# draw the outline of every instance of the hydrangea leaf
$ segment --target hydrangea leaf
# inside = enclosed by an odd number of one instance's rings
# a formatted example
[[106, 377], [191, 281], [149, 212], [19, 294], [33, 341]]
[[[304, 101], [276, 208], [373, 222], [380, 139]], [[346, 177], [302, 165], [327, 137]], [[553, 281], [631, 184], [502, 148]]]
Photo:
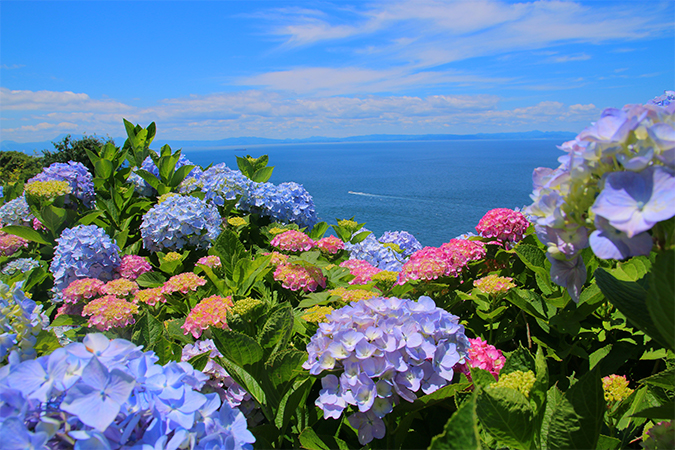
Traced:
[[47, 241], [39, 232], [29, 227], [18, 225], [10, 225], [2, 228], [2, 231], [25, 239], [34, 242], [45, 245], [53, 246], [55, 243]]
[[472, 396], [468, 401], [464, 402], [454, 414], [450, 418], [446, 424], [443, 432], [432, 439], [429, 448], [430, 450], [455, 449], [459, 450], [468, 449], [481, 449], [481, 442], [478, 427], [478, 422], [476, 412], [476, 396]]
[[310, 450], [328, 450], [333, 449], [348, 450], [349, 447], [345, 441], [333, 436], [317, 434], [311, 427], [307, 427], [299, 434], [299, 441], [303, 448]]
[[646, 301], [648, 309], [655, 326], [660, 333], [668, 348], [675, 351], [675, 308], [673, 308], [673, 299], [675, 299], [675, 261], [675, 250], [670, 250], [659, 254], [649, 276], [649, 287]]
[[[522, 393], [515, 389], [498, 387], [492, 388], [488, 387], [478, 392], [476, 411], [481, 424], [485, 430], [499, 442], [512, 448], [523, 449], [529, 449], [534, 436], [535, 424], [535, 415], [529, 401]], [[591, 447], [569, 447], [573, 448], [593, 448]]]

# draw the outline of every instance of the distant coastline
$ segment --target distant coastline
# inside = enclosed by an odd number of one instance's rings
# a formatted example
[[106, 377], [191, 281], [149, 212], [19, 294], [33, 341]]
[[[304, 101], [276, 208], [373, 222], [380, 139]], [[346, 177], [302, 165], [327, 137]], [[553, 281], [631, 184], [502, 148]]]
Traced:
[[[167, 144], [173, 149], [187, 148], [192, 149], [206, 149], [236, 146], [259, 145], [276, 145], [289, 144], [371, 142], [417, 141], [474, 140], [527, 140], [541, 139], [566, 141], [574, 138], [577, 133], [567, 132], [555, 132], [530, 131], [526, 132], [482, 133], [462, 135], [447, 134], [403, 135], [379, 134], [352, 136], [340, 138], [316, 136], [302, 139], [274, 139], [254, 137], [237, 137], [218, 140], [176, 140], [154, 139], [152, 147], [157, 148]], [[43, 150], [53, 150], [52, 142], [60, 141], [66, 135], [60, 135], [49, 141], [22, 143], [6, 140], [0, 141], [0, 151], [18, 151], [31, 154], [35, 151], [39, 154]], [[126, 138], [121, 137], [112, 138], [116, 144], [121, 145]], [[73, 137], [79, 138], [81, 136], [73, 135]]]

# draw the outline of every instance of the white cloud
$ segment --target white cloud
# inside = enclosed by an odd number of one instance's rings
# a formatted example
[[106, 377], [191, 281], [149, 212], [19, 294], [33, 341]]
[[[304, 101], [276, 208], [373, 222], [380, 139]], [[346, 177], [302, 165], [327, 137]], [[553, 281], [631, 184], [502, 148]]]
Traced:
[[0, 86], [0, 103], [4, 111], [11, 110], [26, 111], [30, 110], [41, 111], [74, 111], [78, 110], [95, 111], [127, 111], [132, 108], [122, 103], [111, 100], [95, 100], [90, 98], [87, 94], [81, 93], [75, 93], [68, 91], [45, 91], [11, 90]]
[[[387, 133], [399, 134], [450, 133], [464, 134], [481, 131], [548, 129], [577, 129], [580, 123], [586, 124], [597, 116], [595, 105], [566, 105], [560, 102], [544, 102], [508, 110], [500, 109], [500, 97], [489, 95], [437, 95], [423, 96], [380, 95], [313, 97], [298, 98], [257, 90], [166, 99], [156, 105], [142, 108], [126, 107], [125, 111], [119, 111], [119, 103], [111, 100], [106, 111], [99, 103], [96, 111], [86, 109], [40, 113], [31, 108], [32, 115], [16, 119], [3, 120], [2, 138], [22, 142], [34, 142], [52, 139], [60, 133], [95, 133], [99, 135], [124, 136], [122, 118], [147, 126], [152, 120], [158, 124], [158, 136], [164, 139], [220, 139], [233, 136], [286, 137], [305, 137], [314, 135], [345, 136], [360, 134]], [[69, 99], [72, 93], [42, 92], [41, 98], [60, 98], [60, 93]]]
[[561, 63], [579, 61], [583, 61], [591, 59], [591, 56], [587, 54], [583, 53], [582, 54], [574, 55], [569, 55], [554, 57], [547, 60], [553, 62], [557, 63]]

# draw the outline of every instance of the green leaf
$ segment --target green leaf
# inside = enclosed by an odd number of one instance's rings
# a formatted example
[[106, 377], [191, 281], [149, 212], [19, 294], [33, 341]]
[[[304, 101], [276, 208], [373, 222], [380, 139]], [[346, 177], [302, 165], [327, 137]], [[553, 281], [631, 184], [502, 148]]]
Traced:
[[446, 449], [450, 450], [481, 449], [481, 442], [478, 427], [478, 423], [476, 411], [476, 397], [474, 394], [469, 401], [464, 402], [454, 414], [450, 418], [446, 424], [443, 432], [432, 439], [429, 448], [431, 450], [441, 450]]
[[524, 372], [531, 371], [534, 373], [536, 369], [535, 364], [535, 360], [529, 351], [520, 345], [519, 348], [508, 354], [504, 365], [499, 374], [507, 374], [516, 371], [520, 371]]
[[642, 384], [648, 384], [656, 386], [663, 388], [667, 390], [675, 390], [675, 368], [671, 368], [669, 369], [646, 378], [639, 381]]
[[519, 391], [515, 389], [498, 387], [490, 387], [485, 389], [481, 389], [477, 395], [476, 413], [484, 429], [500, 443], [509, 447], [521, 449], [529, 449], [534, 436], [534, 418], [535, 414], [528, 399]]
[[240, 365], [232, 361], [225, 357], [219, 357], [215, 359], [235, 380], [239, 384], [261, 405], [263, 412], [268, 419], [268, 420], [272, 420], [267, 407], [268, 404], [266, 395], [260, 384], [260, 382], [245, 369]]
[[316, 240], [321, 239], [329, 228], [328, 224], [325, 222], [320, 222], [316, 224], [315, 224], [311, 231], [308, 235], [311, 239]]
[[368, 235], [372, 234], [372, 232], [368, 231], [364, 231], [359, 233], [358, 233], [350, 240], [351, 244], [357, 244], [361, 242], [366, 239]]
[[134, 172], [145, 180], [150, 186], [157, 190], [160, 186], [161, 182], [155, 175], [150, 172], [143, 169], [138, 169]]
[[274, 167], [263, 167], [255, 172], [251, 178], [252, 181], [262, 183], [267, 182], [270, 178], [272, 174], [273, 170]]
[[166, 281], [166, 277], [160, 273], [156, 272], [147, 272], [142, 274], [135, 280], [138, 284], [140, 286], [144, 288], [153, 288], [161, 286]]
[[54, 319], [50, 324], [50, 327], [65, 326], [81, 326], [87, 323], [87, 321], [84, 317], [73, 315], [62, 314]]
[[182, 346], [177, 344], [162, 337], [160, 337], [153, 349], [159, 359], [158, 363], [161, 365], [164, 365], [171, 361], [181, 361]]
[[675, 250], [671, 250], [659, 254], [649, 276], [649, 288], [646, 303], [653, 322], [670, 350], [675, 350], [675, 309], [674, 305], [675, 295]]
[[61, 345], [57, 337], [54, 333], [54, 331], [49, 331], [42, 329], [36, 338], [36, 342], [34, 348], [39, 356], [47, 355], [51, 353], [58, 348], [61, 348]]
[[285, 303], [271, 311], [260, 332], [257, 340], [261, 347], [270, 353], [286, 346], [291, 335], [293, 324], [293, 314], [291, 304]]
[[184, 165], [177, 169], [171, 178], [170, 182], [170, 186], [173, 188], [177, 187], [185, 178], [189, 173], [192, 169], [196, 167], [195, 165]]
[[271, 356], [270, 360], [266, 366], [268, 370], [269, 377], [275, 387], [281, 386], [300, 375], [306, 373], [302, 367], [303, 363], [308, 359], [308, 353], [293, 348], [289, 348], [276, 353]]
[[39, 243], [40, 244], [52, 246], [54, 244], [47, 241], [40, 233], [33, 229], [29, 227], [23, 226], [14, 225], [10, 226], [6, 226], [2, 228], [2, 231], [13, 235], [18, 236], [30, 241]]
[[164, 335], [172, 340], [181, 342], [184, 344], [192, 344], [193, 340], [191, 336], [185, 334], [185, 330], [181, 328], [185, 322], [185, 318], [178, 318], [180, 319], [165, 320], [163, 324], [165, 332]]
[[144, 350], [153, 350], [156, 343], [162, 338], [163, 330], [162, 323], [153, 316], [147, 311], [145, 311], [133, 327], [132, 338], [131, 340], [136, 344], [144, 346]]
[[333, 449], [350, 450], [346, 442], [334, 436], [322, 435], [317, 434], [311, 427], [306, 427], [299, 436], [300, 443], [303, 449], [312, 450], [329, 450]]
[[644, 409], [636, 413], [632, 414], [632, 417], [642, 417], [651, 419], [656, 420], [675, 420], [675, 401], [671, 400], [670, 401], [662, 405], [655, 407]]
[[94, 163], [95, 172], [97, 177], [104, 179], [108, 179], [113, 174], [114, 168], [113, 164], [111, 161], [104, 159], [100, 159]]
[[236, 158], [238, 167], [242, 173], [243, 174], [248, 178], [250, 179], [253, 175], [254, 169], [250, 161], [246, 158], [237, 156]]
[[284, 392], [279, 404], [275, 419], [275, 424], [279, 430], [283, 433], [291, 419], [296, 413], [297, 408], [300, 404], [304, 403], [314, 383], [315, 379], [313, 378], [304, 378], [306, 379], [296, 381], [291, 388]]
[[621, 311], [632, 323], [651, 337], [663, 345], [668, 346], [666, 341], [660, 333], [653, 321], [647, 307], [647, 290], [637, 282], [625, 281], [618, 280], [604, 269], [600, 268], [595, 271], [596, 282], [607, 299]]
[[617, 450], [621, 448], [621, 440], [611, 437], [603, 435], [600, 435], [598, 441], [596, 448], [596, 450]]
[[212, 327], [211, 331], [213, 335], [216, 346], [223, 356], [241, 367], [259, 362], [263, 357], [263, 349], [255, 340], [244, 334], [230, 330], [224, 330]]
[[596, 448], [603, 422], [606, 405], [601, 381], [597, 371], [591, 371], [585, 375], [567, 391], [557, 403], [550, 416], [550, 421], [548, 425], [547, 444], [547, 449], [592, 449]]
[[193, 366], [194, 370], [202, 371], [208, 362], [209, 360], [210, 354], [211, 353], [208, 352], [197, 355], [187, 361]]

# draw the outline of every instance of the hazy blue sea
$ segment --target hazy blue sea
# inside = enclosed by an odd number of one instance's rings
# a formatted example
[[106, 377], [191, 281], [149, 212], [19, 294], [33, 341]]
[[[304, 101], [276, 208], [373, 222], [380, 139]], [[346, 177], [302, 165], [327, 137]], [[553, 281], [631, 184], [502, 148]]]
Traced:
[[313, 197], [319, 219], [334, 224], [336, 219], [355, 217], [379, 237], [385, 231], [404, 230], [413, 234], [423, 245], [438, 246], [452, 238], [475, 229], [480, 218], [490, 209], [500, 207], [522, 207], [530, 203], [533, 169], [541, 166], [554, 168], [558, 166], [557, 158], [564, 153], [556, 148], [560, 141], [542, 140], [468, 140], [464, 141], [423, 141], [301, 144], [208, 149], [183, 149], [183, 153], [193, 162], [202, 166], [223, 162], [236, 169], [236, 156], [268, 154], [274, 171], [270, 181], [277, 184], [291, 180], [302, 184]]

